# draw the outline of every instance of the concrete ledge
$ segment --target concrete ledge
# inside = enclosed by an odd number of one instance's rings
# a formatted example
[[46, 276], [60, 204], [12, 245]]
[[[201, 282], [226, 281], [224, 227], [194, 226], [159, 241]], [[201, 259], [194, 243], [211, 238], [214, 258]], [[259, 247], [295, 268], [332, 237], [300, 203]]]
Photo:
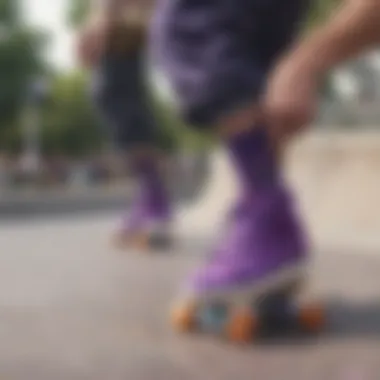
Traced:
[[128, 186], [115, 189], [108, 189], [102, 188], [77, 191], [70, 191], [50, 192], [44, 191], [25, 194], [8, 194], [0, 197], [0, 218], [27, 218], [53, 214], [63, 214], [80, 212], [109, 210], [118, 209], [126, 206], [130, 198], [132, 187]]
[[[115, 186], [83, 189], [79, 190], [18, 192], [0, 194], [0, 219], [14, 219], [43, 217], [47, 215], [68, 214], [90, 212], [121, 210], [128, 206], [133, 192], [133, 183], [126, 183]], [[187, 203], [191, 202], [198, 197], [199, 191], [204, 185], [204, 174], [194, 175], [194, 178], [184, 186], [175, 181], [170, 185], [173, 200]]]
[[[335, 246], [362, 245], [362, 236], [373, 245], [379, 244], [380, 215], [380, 131], [323, 131], [315, 130], [298, 139], [288, 151], [286, 166], [289, 181], [294, 189], [299, 206], [313, 239], [318, 242], [333, 242]], [[213, 173], [198, 205], [189, 211], [191, 226], [202, 229], [218, 225], [236, 196], [236, 182], [225, 153], [221, 151], [216, 151], [213, 160]]]

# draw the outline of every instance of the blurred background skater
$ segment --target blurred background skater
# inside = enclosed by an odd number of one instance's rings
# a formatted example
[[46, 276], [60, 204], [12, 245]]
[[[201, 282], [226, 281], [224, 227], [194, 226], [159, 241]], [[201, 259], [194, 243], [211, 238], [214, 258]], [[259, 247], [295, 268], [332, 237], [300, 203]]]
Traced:
[[[277, 142], [271, 139], [269, 131], [262, 118], [258, 103], [269, 72], [297, 34], [308, 7], [306, 0], [242, 1], [179, 1], [161, 0], [155, 14], [151, 32], [152, 37], [151, 52], [158, 67], [165, 71], [176, 93], [180, 110], [185, 120], [200, 131], [213, 127], [215, 132], [225, 143], [235, 170], [240, 181], [240, 194], [230, 214], [227, 229], [211, 257], [185, 283], [179, 306], [174, 313], [175, 323], [186, 324], [195, 316], [194, 310], [205, 302], [243, 300], [236, 311], [237, 321], [250, 321], [250, 315], [245, 318], [253, 303], [263, 296], [275, 291], [284, 289], [301, 280], [307, 257], [307, 242], [287, 186], [282, 177], [282, 168]], [[238, 335], [234, 339], [247, 338], [249, 331], [236, 329], [232, 320], [232, 331]]]
[[117, 149], [125, 156], [133, 174], [138, 180], [138, 186], [132, 206], [123, 219], [115, 237], [116, 244], [120, 247], [136, 246], [143, 248], [165, 247], [170, 243], [171, 237], [170, 227], [172, 212], [170, 201], [164, 178], [165, 154], [160, 144], [161, 140], [160, 130], [149, 98], [145, 77], [144, 51], [146, 36], [146, 25], [150, 14], [148, 5], [126, 0], [104, 0], [94, 3], [88, 20], [80, 32], [78, 47], [81, 63], [92, 71], [92, 93], [95, 104], [102, 118], [111, 131]]

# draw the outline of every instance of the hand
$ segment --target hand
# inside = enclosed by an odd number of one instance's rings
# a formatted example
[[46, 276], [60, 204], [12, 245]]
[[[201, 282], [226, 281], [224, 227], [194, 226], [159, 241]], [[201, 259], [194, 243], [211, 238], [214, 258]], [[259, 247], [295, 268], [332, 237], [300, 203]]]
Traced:
[[314, 73], [310, 65], [293, 57], [288, 57], [281, 61], [270, 76], [268, 81], [263, 103], [263, 110], [265, 117], [267, 123], [276, 140], [282, 139], [290, 137], [311, 123], [315, 117], [318, 103], [318, 77]]

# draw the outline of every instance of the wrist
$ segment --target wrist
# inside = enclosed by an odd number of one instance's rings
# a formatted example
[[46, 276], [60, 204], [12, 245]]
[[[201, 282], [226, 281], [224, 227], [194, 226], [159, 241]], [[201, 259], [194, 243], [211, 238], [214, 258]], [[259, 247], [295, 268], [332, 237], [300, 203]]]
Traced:
[[294, 65], [296, 69], [300, 74], [307, 74], [314, 77], [322, 77], [334, 66], [329, 63], [328, 54], [315, 48], [312, 44], [306, 44], [300, 45], [294, 52], [290, 54], [290, 59], [294, 61]]

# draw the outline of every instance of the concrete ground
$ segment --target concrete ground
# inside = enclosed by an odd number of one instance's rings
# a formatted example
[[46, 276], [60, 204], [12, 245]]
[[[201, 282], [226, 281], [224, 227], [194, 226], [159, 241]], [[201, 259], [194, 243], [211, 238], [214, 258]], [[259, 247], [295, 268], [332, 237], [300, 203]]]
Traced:
[[120, 253], [110, 249], [109, 238], [117, 219], [116, 215], [92, 216], [43, 220], [33, 223], [2, 224], [0, 230], [0, 378], [14, 380], [88, 379], [95, 380], [172, 380], [182, 379], [211, 380], [229, 379], [298, 380], [341, 380], [376, 380], [380, 378], [380, 257], [374, 252], [339, 251], [326, 249], [316, 252], [310, 283], [311, 292], [320, 296], [325, 300], [329, 318], [328, 330], [319, 337], [306, 341], [284, 341], [265, 345], [259, 344], [246, 348], [234, 347], [217, 340], [200, 337], [178, 336], [170, 328], [167, 316], [170, 303], [184, 274], [201, 259], [201, 253], [211, 244], [211, 232], [200, 229], [182, 233], [181, 244], [174, 252], [155, 256], [147, 256], [132, 252]]
[[235, 347], [214, 339], [176, 335], [168, 324], [168, 309], [183, 276], [202, 259], [202, 253], [211, 245], [222, 212], [233, 192], [233, 179], [223, 159], [215, 158], [209, 183], [198, 203], [190, 210], [182, 210], [178, 216], [179, 246], [172, 252], [151, 257], [133, 252], [118, 253], [110, 247], [109, 240], [118, 219], [116, 214], [81, 214], [25, 220], [2, 220], [0, 226], [0, 379], [19, 380], [259, 380], [380, 380], [380, 210], [379, 193], [380, 135], [368, 135], [345, 138], [329, 135], [301, 142], [293, 152], [290, 176], [299, 194], [306, 220], [316, 241], [313, 264], [310, 268], [309, 296], [318, 295], [325, 303], [328, 316], [328, 327], [321, 336], [305, 341], [290, 340], [252, 345], [245, 348]]

